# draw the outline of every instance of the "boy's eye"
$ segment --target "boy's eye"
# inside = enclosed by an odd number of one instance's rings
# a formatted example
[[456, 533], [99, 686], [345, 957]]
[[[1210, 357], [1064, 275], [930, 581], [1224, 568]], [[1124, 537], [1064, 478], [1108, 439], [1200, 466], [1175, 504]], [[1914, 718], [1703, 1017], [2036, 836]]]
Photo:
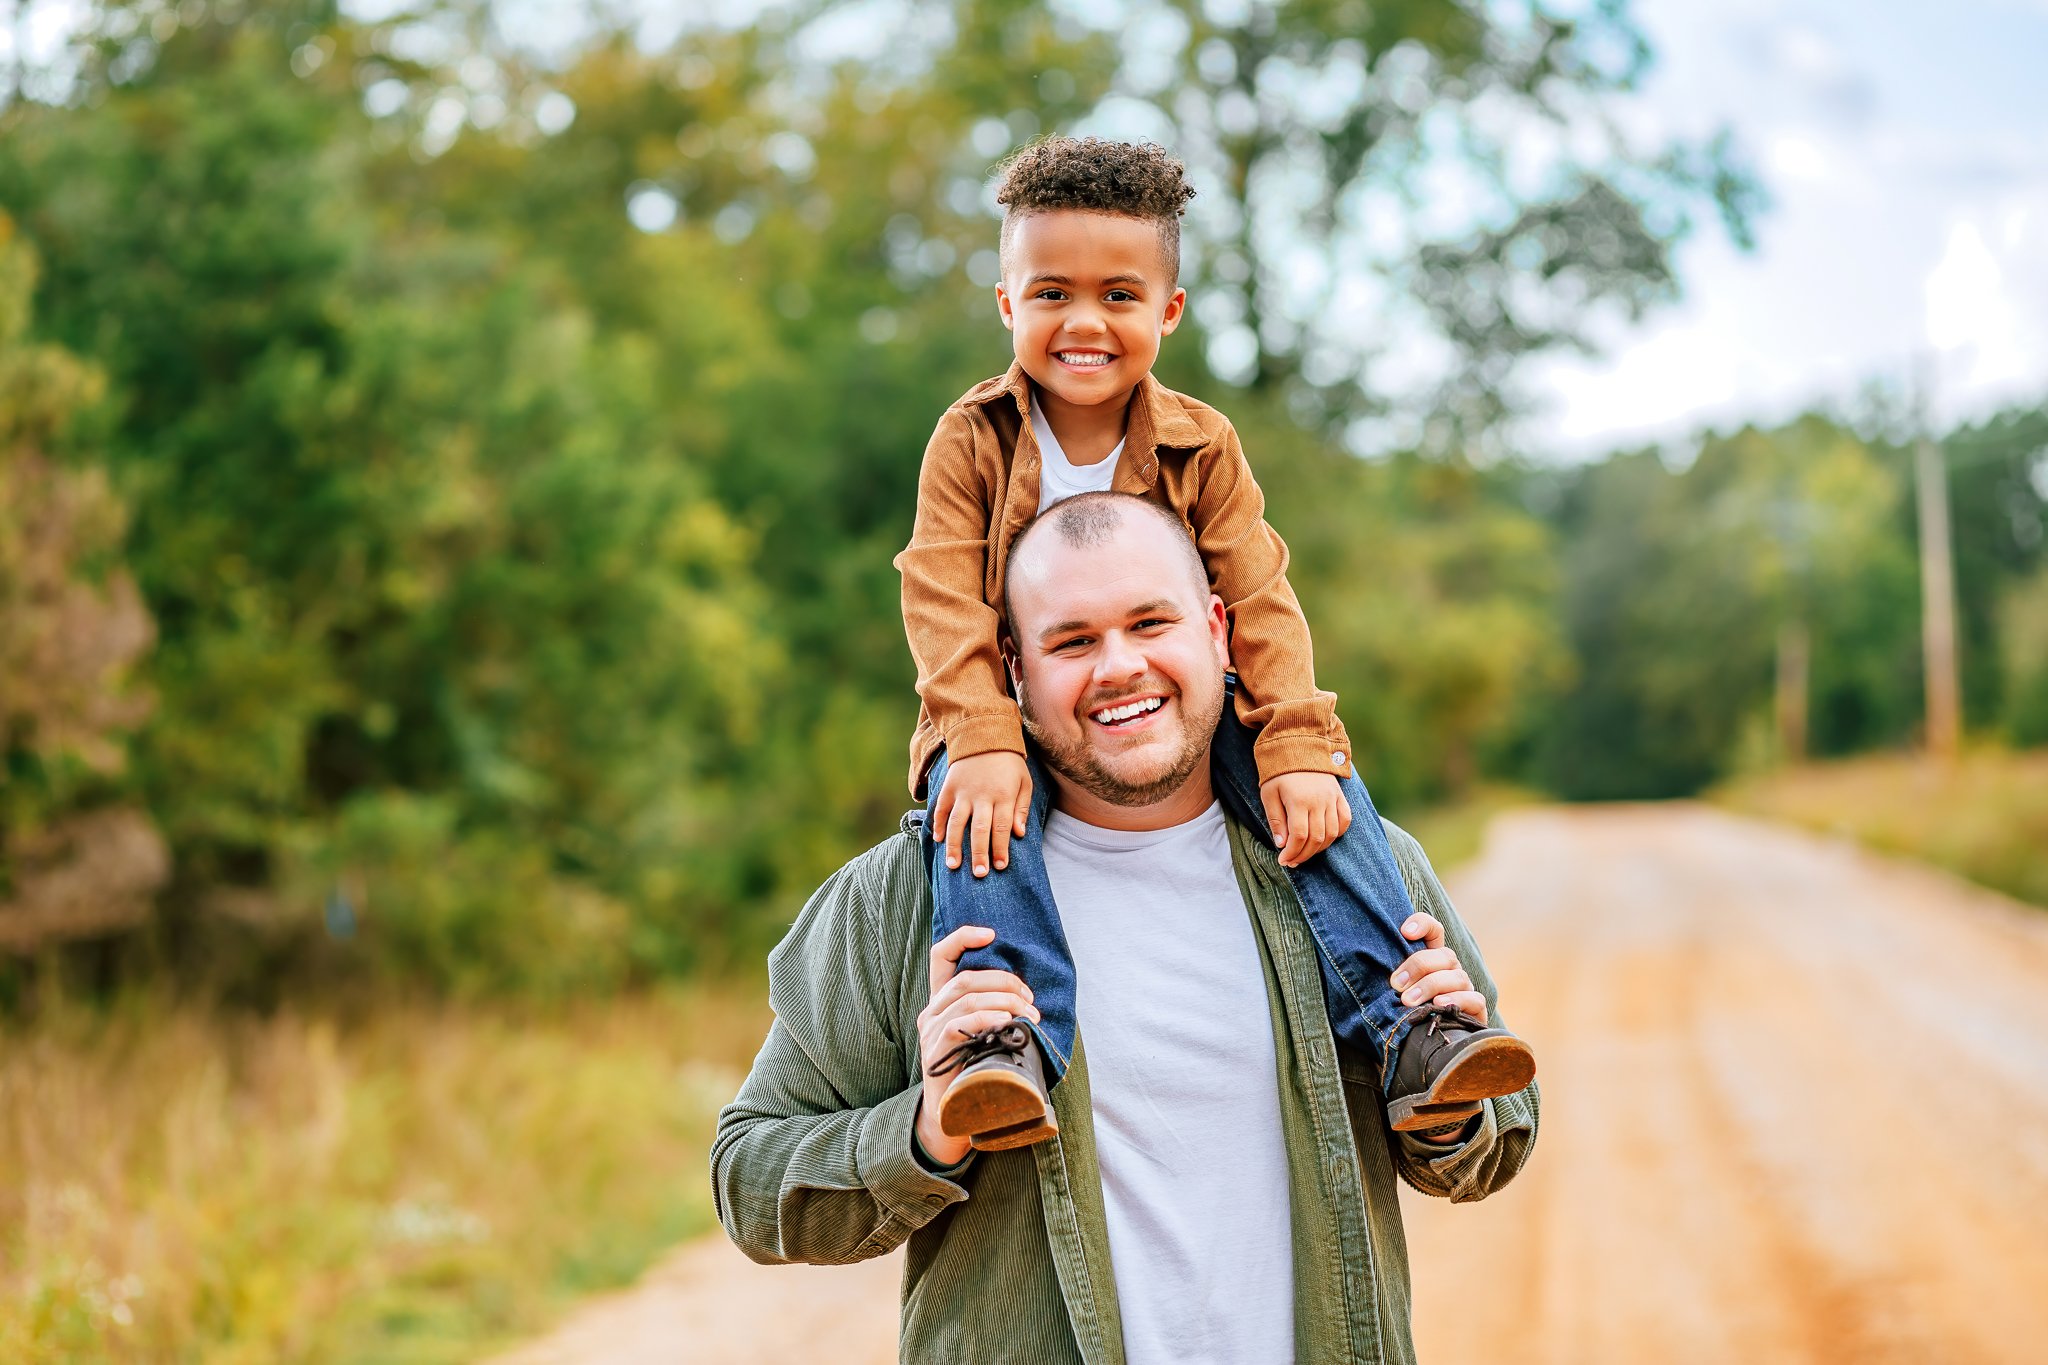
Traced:
[[1136, 295], [1126, 289], [1116, 289], [1108, 292], [1105, 296], [1106, 301], [1113, 302], [1119, 302], [1136, 301]]
[[1063, 291], [1055, 288], [1045, 288], [1035, 296], [1041, 300], [1054, 301], [1064, 301], [1066, 297]]

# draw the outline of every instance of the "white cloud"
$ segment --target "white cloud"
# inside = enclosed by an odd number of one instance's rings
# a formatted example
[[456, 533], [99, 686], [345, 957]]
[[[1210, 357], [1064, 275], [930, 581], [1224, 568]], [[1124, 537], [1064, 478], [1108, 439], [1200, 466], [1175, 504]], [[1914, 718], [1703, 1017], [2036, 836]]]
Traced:
[[1939, 377], [1944, 408], [1973, 408], [2048, 385], [2048, 266], [2048, 190], [1954, 217], [1941, 256], [1924, 278], [1925, 340], [1940, 354]]

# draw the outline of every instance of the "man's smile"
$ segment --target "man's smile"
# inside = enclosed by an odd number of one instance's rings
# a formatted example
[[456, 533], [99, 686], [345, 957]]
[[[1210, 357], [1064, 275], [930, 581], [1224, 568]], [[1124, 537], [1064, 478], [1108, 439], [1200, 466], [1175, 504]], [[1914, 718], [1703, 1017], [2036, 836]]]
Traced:
[[1132, 699], [1092, 709], [1088, 713], [1091, 721], [1107, 729], [1126, 730], [1142, 726], [1149, 717], [1157, 713], [1165, 704], [1165, 697], [1156, 694]]

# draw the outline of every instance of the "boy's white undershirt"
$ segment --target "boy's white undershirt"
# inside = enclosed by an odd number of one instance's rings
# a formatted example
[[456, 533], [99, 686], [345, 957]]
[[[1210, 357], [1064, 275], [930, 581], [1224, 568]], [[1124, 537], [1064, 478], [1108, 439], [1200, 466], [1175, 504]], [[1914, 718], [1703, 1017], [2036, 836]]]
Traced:
[[1076, 968], [1078, 1029], [1086, 1056], [1111, 1258], [1129, 1365], [1269, 1365], [1294, 1359], [1294, 1304], [1288, 1176], [1279, 1107], [1277, 1065], [1265, 977], [1251, 919], [1233, 870], [1223, 809], [1215, 804], [1193, 821], [1160, 831], [1105, 831], [1054, 811], [1044, 826], [1043, 855]]
[[1041, 482], [1038, 511], [1042, 511], [1056, 501], [1085, 492], [1111, 490], [1118, 460], [1125, 443], [1121, 439], [1108, 455], [1094, 464], [1076, 466], [1070, 462], [1044, 416], [1043, 407], [1034, 393], [1030, 408], [1031, 424], [1041, 456]]

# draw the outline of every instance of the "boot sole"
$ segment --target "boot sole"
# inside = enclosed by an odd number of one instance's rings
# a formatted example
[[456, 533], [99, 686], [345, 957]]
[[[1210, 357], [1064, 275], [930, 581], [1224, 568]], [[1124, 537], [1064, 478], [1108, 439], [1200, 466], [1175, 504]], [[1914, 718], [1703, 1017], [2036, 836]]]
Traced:
[[1045, 1121], [1048, 1113], [1043, 1097], [1028, 1081], [1011, 1072], [990, 1070], [964, 1077], [949, 1088], [940, 1104], [939, 1127], [947, 1136], [971, 1138]]
[[1477, 1114], [1480, 1101], [1516, 1093], [1533, 1081], [1536, 1069], [1533, 1051], [1521, 1039], [1506, 1035], [1474, 1044], [1440, 1075], [1427, 1093], [1391, 1102], [1387, 1107], [1390, 1127], [1395, 1131], [1408, 1131], [1439, 1126]]
[[970, 1140], [974, 1149], [984, 1151], [1004, 1151], [1029, 1146], [1056, 1136], [1059, 1130], [1053, 1117], [1049, 1112], [1041, 1118], [994, 1130], [973, 1135]]

